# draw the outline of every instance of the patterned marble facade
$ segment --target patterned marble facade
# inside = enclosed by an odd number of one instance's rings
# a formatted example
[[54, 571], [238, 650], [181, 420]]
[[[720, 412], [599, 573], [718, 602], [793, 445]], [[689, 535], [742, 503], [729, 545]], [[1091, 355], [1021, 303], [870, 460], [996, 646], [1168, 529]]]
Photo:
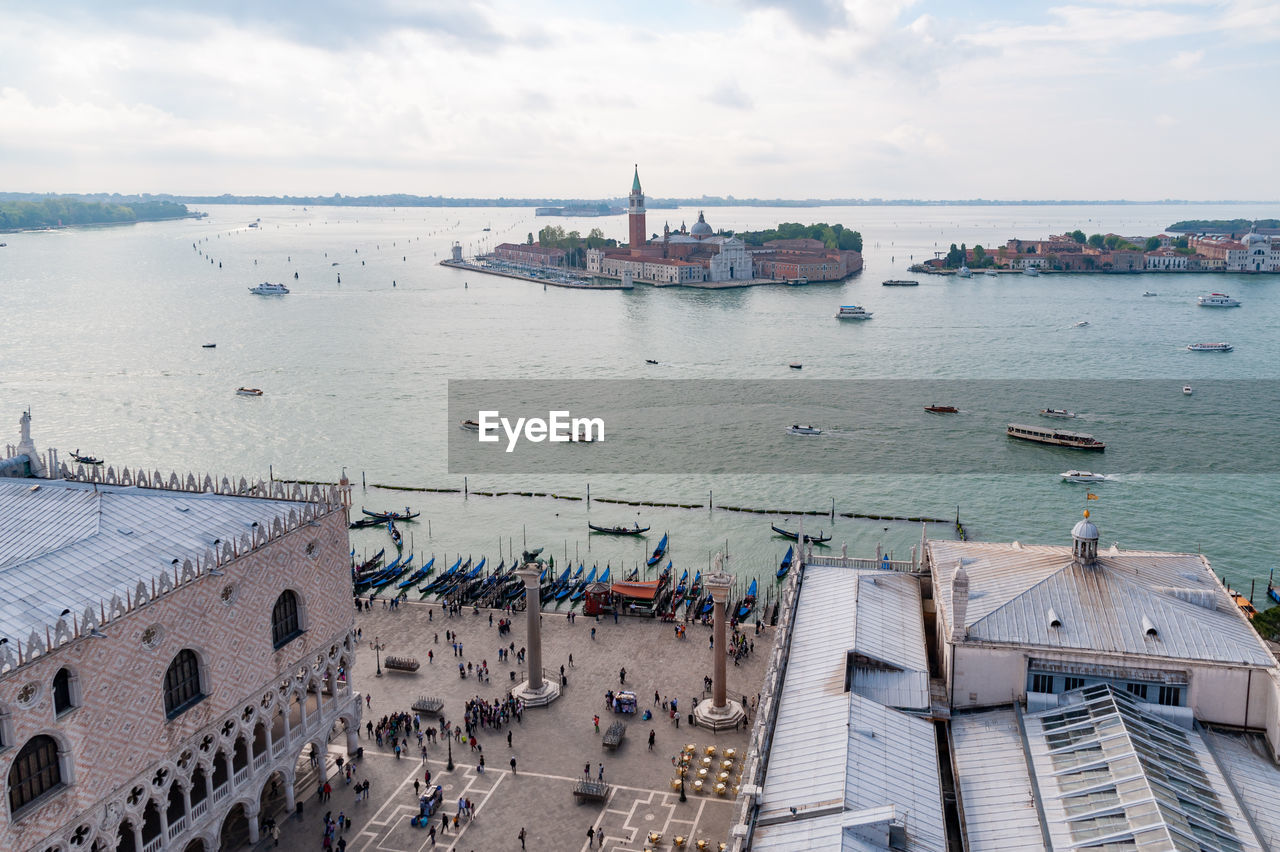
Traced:
[[[350, 590], [345, 490], [195, 480], [127, 472], [61, 469], [64, 480], [93, 480], [93, 493], [146, 502], [148, 513], [183, 512], [183, 500], [221, 501], [241, 514], [261, 509], [261, 523], [188, 558], [142, 562], [112, 600], [57, 614], [63, 603], [51, 597], [48, 627], [0, 642], [0, 778], [7, 779], [5, 803], [0, 809], [0, 849], [45, 852], [157, 852], [161, 850], [217, 850], [224, 830], [246, 831], [256, 841], [260, 806], [270, 790], [281, 790], [288, 808], [293, 808], [296, 766], [313, 748], [322, 754], [336, 731], [353, 750], [362, 701], [348, 678], [356, 651]], [[25, 802], [13, 782], [25, 772], [14, 764], [47, 736], [57, 745], [56, 784]], [[198, 664], [189, 670], [197, 694], [178, 708], [165, 706], [176, 662], [193, 657]], [[76, 483], [26, 479], [26, 489], [73, 489]], [[15, 563], [12, 553], [0, 555], [0, 572]], [[12, 490], [0, 506], [12, 507]]]

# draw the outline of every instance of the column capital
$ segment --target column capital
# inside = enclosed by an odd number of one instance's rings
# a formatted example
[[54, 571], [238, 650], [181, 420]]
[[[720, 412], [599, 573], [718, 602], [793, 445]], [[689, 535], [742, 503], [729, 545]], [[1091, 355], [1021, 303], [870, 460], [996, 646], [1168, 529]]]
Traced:
[[710, 593], [714, 602], [721, 603], [726, 603], [735, 577], [727, 572], [719, 572], [703, 576], [703, 585]]
[[532, 590], [538, 588], [541, 571], [534, 563], [528, 563], [514, 572], [524, 582], [526, 590]]

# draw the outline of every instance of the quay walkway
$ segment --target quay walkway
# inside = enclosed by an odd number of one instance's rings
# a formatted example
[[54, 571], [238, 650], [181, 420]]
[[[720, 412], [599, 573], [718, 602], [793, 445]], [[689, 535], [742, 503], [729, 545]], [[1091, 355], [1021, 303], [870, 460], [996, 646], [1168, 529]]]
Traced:
[[594, 290], [631, 290], [633, 286], [624, 282], [598, 278], [556, 277], [539, 274], [531, 270], [527, 272], [512, 268], [501, 268], [468, 261], [456, 261], [447, 258], [438, 265], [484, 274], [499, 276], [564, 288]]

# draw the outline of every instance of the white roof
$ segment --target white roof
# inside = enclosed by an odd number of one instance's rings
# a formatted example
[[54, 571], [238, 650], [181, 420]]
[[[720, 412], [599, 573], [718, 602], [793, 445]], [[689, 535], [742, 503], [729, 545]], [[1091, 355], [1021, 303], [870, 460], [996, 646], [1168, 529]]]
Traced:
[[[752, 849], [838, 848], [850, 851], [880, 848], [852, 825], [889, 807], [905, 821], [907, 849], [944, 849], [945, 841], [935, 736], [932, 723], [877, 703], [876, 696], [891, 695], [909, 704], [928, 707], [928, 680], [918, 581], [914, 577], [882, 571], [807, 565], [792, 630], [791, 644], [760, 802], [761, 825], [753, 834]], [[854, 671], [854, 691], [845, 691], [848, 654], [852, 651], [868, 664]], [[793, 821], [787, 811], [796, 806], [800, 815]], [[848, 732], [832, 739], [832, 731]]]
[[951, 727], [954, 768], [970, 852], [1001, 852], [1012, 849], [1032, 851], [1045, 849], [1034, 793], [1024, 756], [1020, 732], [1015, 713], [1011, 708], [952, 716]]
[[1265, 740], [1258, 734], [1240, 734], [1206, 731], [1203, 736], [1217, 760], [1219, 766], [1230, 782], [1248, 816], [1259, 839], [1267, 849], [1280, 849], [1280, 781], [1280, 768], [1272, 762]]
[[[969, 639], [1026, 646], [1272, 667], [1276, 663], [1248, 622], [1223, 589], [1202, 554], [1100, 550], [1096, 564], [1087, 568], [1073, 561], [1071, 547], [930, 540], [928, 550], [939, 608], [949, 611], [952, 571], [962, 561], [970, 583], [965, 619]], [[1049, 609], [1059, 617], [1060, 627], [1050, 627]], [[1157, 636], [1148, 635], [1148, 626], [1156, 627]]]
[[230, 541], [252, 532], [254, 522], [265, 525], [293, 509], [299, 512], [304, 504], [278, 500], [51, 480], [0, 480], [0, 634], [25, 643], [31, 631], [40, 631], [57, 620], [64, 609], [70, 609], [78, 620], [86, 605], [95, 608], [118, 592], [122, 598], [144, 579], [150, 592], [151, 579], [174, 563], [203, 556], [216, 540]]

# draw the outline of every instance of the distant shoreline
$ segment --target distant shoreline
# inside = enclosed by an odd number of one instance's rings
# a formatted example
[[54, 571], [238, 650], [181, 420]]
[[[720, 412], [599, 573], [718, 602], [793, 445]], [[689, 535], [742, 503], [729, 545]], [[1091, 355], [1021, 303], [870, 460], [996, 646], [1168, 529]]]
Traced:
[[75, 229], [100, 228], [137, 225], [146, 222], [158, 222], [175, 221], [185, 219], [196, 219], [207, 218], [207, 213], [193, 212], [181, 216], [141, 219], [129, 221], [111, 221], [78, 223], [63, 225], [46, 225], [21, 228], [0, 228], [0, 234], [6, 234], [29, 233], [47, 231], [59, 231]]

